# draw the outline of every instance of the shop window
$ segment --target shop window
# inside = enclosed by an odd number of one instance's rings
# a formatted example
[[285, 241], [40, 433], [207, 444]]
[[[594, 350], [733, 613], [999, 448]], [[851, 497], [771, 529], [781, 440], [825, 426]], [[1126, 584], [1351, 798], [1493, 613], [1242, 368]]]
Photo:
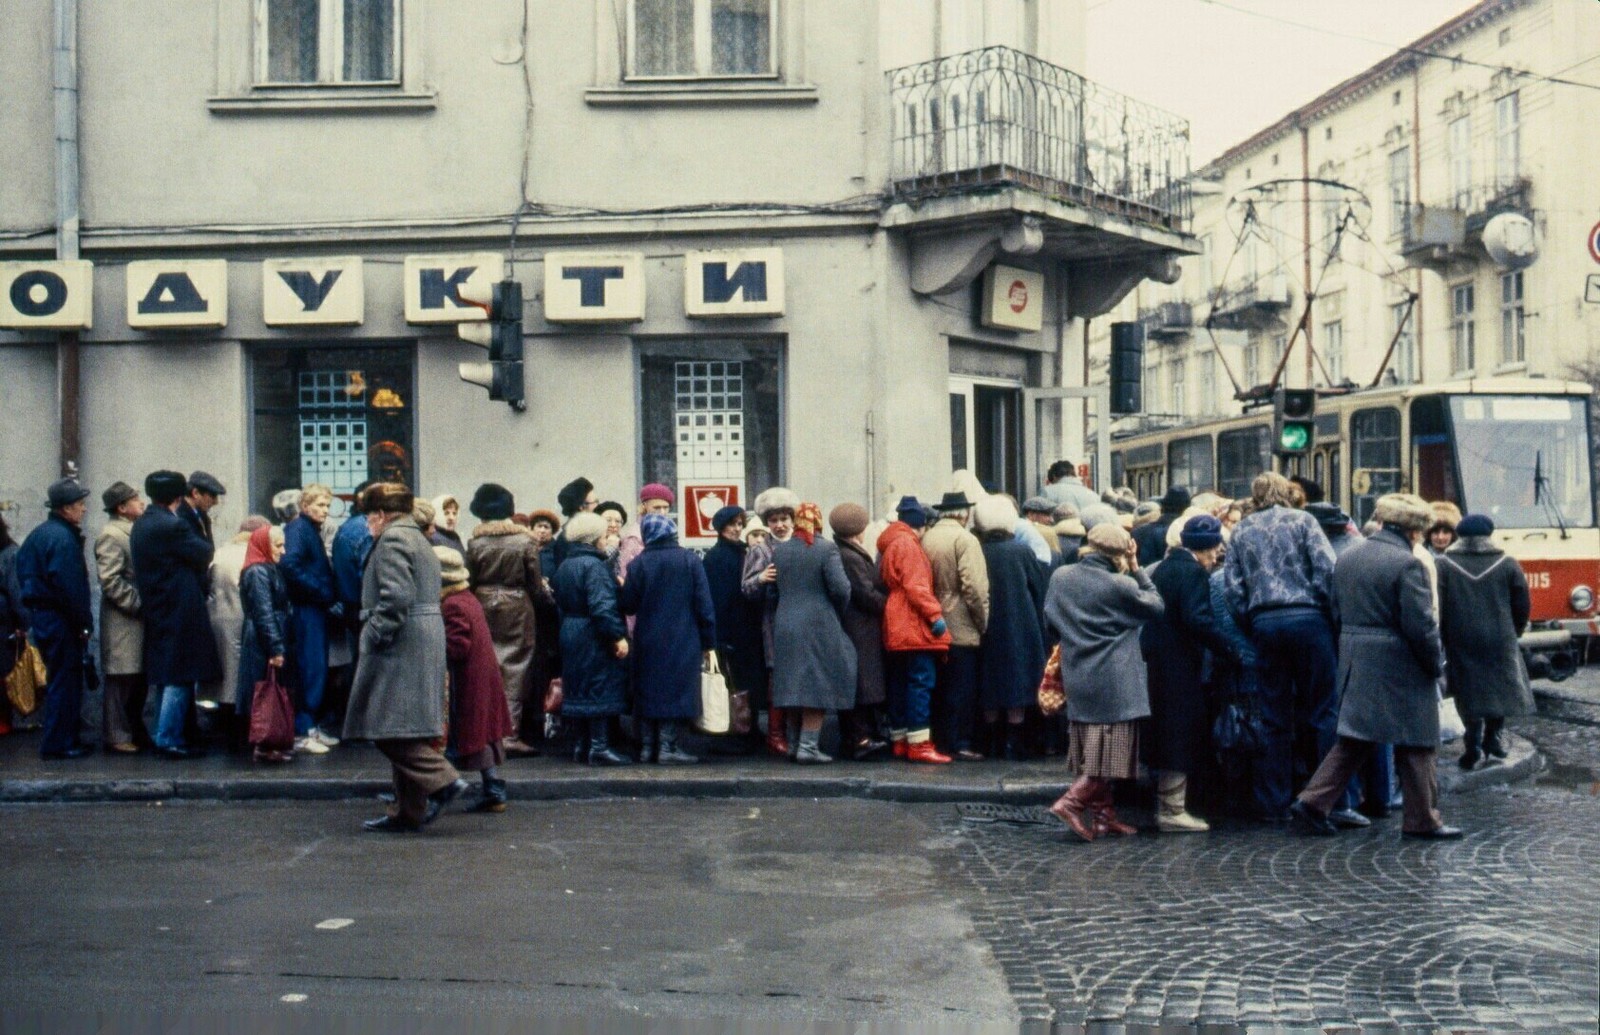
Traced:
[[400, 48], [398, 0], [257, 0], [257, 82], [264, 84], [293, 84], [395, 83], [399, 80]]
[[251, 492], [252, 512], [270, 514], [271, 499], [277, 492], [317, 482], [331, 486], [339, 500], [334, 513], [341, 514], [357, 488], [368, 480], [397, 480], [416, 487], [414, 392], [415, 362], [410, 349], [262, 348], [252, 353], [252, 435]]
[[776, 344], [716, 339], [694, 339], [678, 341], [654, 341], [641, 346], [640, 371], [642, 480], [678, 485], [697, 482], [737, 485], [746, 504], [761, 489], [781, 483], [780, 431], [781, 425], [781, 350]]

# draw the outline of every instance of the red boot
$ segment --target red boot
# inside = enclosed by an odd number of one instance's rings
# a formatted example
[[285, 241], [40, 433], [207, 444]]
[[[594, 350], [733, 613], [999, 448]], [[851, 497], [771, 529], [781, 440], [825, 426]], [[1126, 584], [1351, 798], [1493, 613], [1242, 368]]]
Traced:
[[1049, 807], [1048, 811], [1068, 824], [1075, 835], [1085, 842], [1092, 842], [1098, 834], [1086, 793], [1091, 788], [1089, 779], [1081, 776], [1063, 796]]
[[908, 754], [908, 744], [904, 737], [892, 740], [892, 754], [894, 758], [901, 759], [907, 758]]
[[790, 752], [786, 731], [786, 713], [784, 709], [771, 708], [769, 712], [769, 721], [767, 739], [767, 749], [772, 756], [788, 759]]
[[946, 764], [952, 761], [951, 757], [940, 753], [930, 739], [916, 743], [908, 744], [907, 749], [906, 760], [915, 763]]
[[1097, 834], [1109, 834], [1117, 836], [1129, 836], [1137, 834], [1137, 828], [1121, 821], [1113, 808], [1113, 794], [1110, 782], [1104, 782], [1092, 805], [1093, 818]]

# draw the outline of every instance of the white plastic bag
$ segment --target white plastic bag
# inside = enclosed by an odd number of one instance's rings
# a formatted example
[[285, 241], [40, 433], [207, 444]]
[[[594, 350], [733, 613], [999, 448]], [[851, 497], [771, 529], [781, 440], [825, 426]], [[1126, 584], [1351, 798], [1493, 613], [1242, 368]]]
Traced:
[[701, 691], [702, 705], [701, 714], [694, 724], [696, 729], [709, 734], [726, 734], [730, 726], [730, 703], [728, 686], [718, 664], [715, 652], [711, 652], [703, 664], [701, 680]]
[[1440, 743], [1450, 743], [1460, 739], [1464, 735], [1465, 726], [1463, 721], [1460, 717], [1453, 698], [1444, 696], [1440, 701], [1439, 709], [1440, 727]]

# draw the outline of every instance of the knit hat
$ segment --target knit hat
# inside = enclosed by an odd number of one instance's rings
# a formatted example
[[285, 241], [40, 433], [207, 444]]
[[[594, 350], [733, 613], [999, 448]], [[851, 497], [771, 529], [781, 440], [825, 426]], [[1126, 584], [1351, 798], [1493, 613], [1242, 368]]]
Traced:
[[482, 522], [509, 520], [515, 510], [514, 498], [511, 492], [503, 486], [496, 483], [485, 483], [478, 487], [469, 508], [470, 513]]
[[1189, 518], [1183, 523], [1181, 535], [1181, 546], [1191, 550], [1206, 550], [1221, 545], [1223, 541], [1221, 524], [1216, 518], [1206, 514], [1201, 514]]
[[856, 503], [849, 502], [839, 504], [831, 510], [828, 516], [828, 524], [837, 537], [848, 539], [863, 533], [870, 521], [870, 517], [865, 507]]
[[987, 497], [976, 504], [973, 510], [973, 519], [977, 530], [981, 532], [1010, 532], [1015, 529], [1019, 516], [1015, 507], [1007, 497], [996, 495]]
[[712, 516], [711, 523], [714, 530], [720, 534], [725, 529], [727, 525], [744, 516], [745, 512], [742, 508], [734, 505], [729, 505], [721, 508]]
[[1051, 500], [1042, 496], [1028, 497], [1022, 504], [1021, 511], [1024, 515], [1029, 514], [1038, 514], [1053, 515], [1057, 505]]
[[765, 521], [772, 512], [786, 510], [792, 513], [800, 506], [800, 500], [797, 494], [784, 487], [772, 487], [757, 495], [753, 509]]
[[771, 535], [758, 514], [749, 513], [746, 518], [746, 522], [742, 535], [747, 543], [752, 535], [758, 533]]
[[167, 506], [184, 495], [188, 482], [184, 475], [179, 472], [170, 470], [159, 470], [147, 475], [144, 484], [145, 493], [157, 506]]
[[1471, 537], [1480, 537], [1492, 535], [1495, 530], [1494, 522], [1488, 516], [1481, 514], [1470, 514], [1463, 518], [1456, 527], [1457, 534], [1462, 538]]
[[81, 501], [90, 495], [90, 491], [77, 482], [76, 479], [68, 478], [53, 483], [47, 490], [47, 496], [49, 509], [59, 509]]
[[606, 531], [605, 519], [591, 512], [584, 512], [573, 515], [565, 529], [567, 541], [572, 544], [596, 544]]
[[102, 493], [102, 501], [104, 509], [107, 514], [114, 514], [121, 505], [135, 498], [139, 495], [137, 490], [123, 481], [116, 481]]
[[648, 483], [640, 490], [639, 499], [641, 504], [652, 501], [664, 501], [670, 506], [676, 505], [675, 495], [669, 487], [660, 483]]
[[558, 502], [563, 515], [570, 516], [578, 512], [594, 487], [592, 482], [585, 478], [580, 477], [570, 482], [562, 488], [558, 494]]
[[440, 563], [441, 577], [441, 584], [443, 588], [468, 585], [469, 581], [469, 574], [461, 554], [453, 548], [441, 545], [434, 545], [433, 550]]
[[368, 487], [363, 496], [363, 512], [368, 513], [386, 513], [410, 515], [414, 507], [415, 501], [414, 494], [401, 482], [374, 482]]
[[1427, 502], [1417, 495], [1405, 493], [1395, 493], [1382, 496], [1376, 502], [1372, 519], [1382, 525], [1394, 525], [1408, 531], [1424, 531], [1434, 522], [1434, 511]]

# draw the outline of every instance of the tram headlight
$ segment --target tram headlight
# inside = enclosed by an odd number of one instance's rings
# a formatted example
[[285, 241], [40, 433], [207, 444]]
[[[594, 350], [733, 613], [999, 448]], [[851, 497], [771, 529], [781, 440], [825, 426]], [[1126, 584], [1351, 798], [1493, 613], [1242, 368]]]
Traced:
[[1574, 612], [1586, 612], [1593, 608], [1595, 601], [1594, 591], [1586, 585], [1579, 585], [1573, 589], [1569, 595], [1569, 604]]

